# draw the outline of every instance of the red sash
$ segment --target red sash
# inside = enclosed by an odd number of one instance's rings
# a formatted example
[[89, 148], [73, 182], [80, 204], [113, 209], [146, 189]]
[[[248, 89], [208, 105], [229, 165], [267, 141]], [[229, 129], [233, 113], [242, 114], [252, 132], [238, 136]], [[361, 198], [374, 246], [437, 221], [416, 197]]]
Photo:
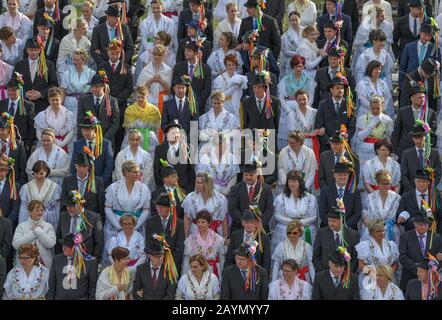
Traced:
[[367, 143], [374, 144], [378, 142], [379, 140], [380, 142], [380, 139], [372, 137], [368, 137], [364, 139], [364, 142]]
[[315, 155], [316, 161], [317, 159], [318, 168], [315, 173], [314, 183], [314, 187], [317, 191], [320, 187], [319, 182], [319, 176], [320, 158], [320, 152], [319, 141], [317, 136], [313, 136], [315, 137], [312, 137], [313, 149]]
[[303, 268], [298, 270], [298, 278], [302, 280], [306, 281], [305, 274], [308, 273], [308, 266], [306, 266]]
[[[59, 136], [59, 135], [55, 137], [57, 139], [61, 141], [65, 141], [64, 140], [66, 136], [67, 135], [63, 136]], [[67, 154], [68, 152], [68, 145], [66, 145], [62, 148]]]
[[217, 264], [219, 261], [219, 259], [217, 255], [216, 259], [213, 259], [207, 260], [208, 264], [212, 267], [213, 272], [219, 279], [219, 274], [217, 266]]
[[168, 11], [161, 13], [171, 19], [172, 19], [172, 16], [178, 16], [178, 15], [177, 11]]

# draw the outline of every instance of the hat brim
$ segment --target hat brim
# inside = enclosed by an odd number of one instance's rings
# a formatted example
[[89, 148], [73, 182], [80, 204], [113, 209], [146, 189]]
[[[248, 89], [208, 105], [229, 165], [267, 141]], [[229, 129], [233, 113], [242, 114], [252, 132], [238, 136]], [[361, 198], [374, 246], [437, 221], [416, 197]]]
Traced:
[[425, 132], [418, 132], [420, 133], [410, 131], [409, 134], [411, 136], [416, 137], [421, 136], [425, 136]]
[[147, 249], [146, 248], [145, 253], [148, 254], [155, 256], [158, 256], [166, 254], [163, 252], [165, 251], [159, 251]]
[[340, 85], [344, 86], [344, 88], [346, 87], [345, 83], [341, 82], [336, 83], [336, 82], [332, 83], [329, 83], [327, 87], [328, 90], [334, 86], [336, 85]]
[[332, 173], [346, 173], [350, 174], [352, 173], [349, 169], [343, 170], [345, 169], [340, 169], [336, 170], [334, 169], [333, 168]]
[[77, 124], [77, 127], [82, 128], [94, 128], [97, 126], [94, 124]]
[[233, 250], [233, 255], [236, 256], [236, 255], [248, 258], [249, 257], [248, 253], [242, 251], [238, 249], [234, 249], [236, 250]]

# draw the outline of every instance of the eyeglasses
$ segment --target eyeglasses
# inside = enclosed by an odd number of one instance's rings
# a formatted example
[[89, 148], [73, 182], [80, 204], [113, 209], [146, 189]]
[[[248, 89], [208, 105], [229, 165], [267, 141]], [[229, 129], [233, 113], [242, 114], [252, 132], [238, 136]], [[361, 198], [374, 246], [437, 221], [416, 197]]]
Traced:
[[21, 256], [20, 255], [19, 260], [29, 260], [32, 258], [28, 256]]
[[287, 235], [298, 235], [298, 232], [287, 232]]

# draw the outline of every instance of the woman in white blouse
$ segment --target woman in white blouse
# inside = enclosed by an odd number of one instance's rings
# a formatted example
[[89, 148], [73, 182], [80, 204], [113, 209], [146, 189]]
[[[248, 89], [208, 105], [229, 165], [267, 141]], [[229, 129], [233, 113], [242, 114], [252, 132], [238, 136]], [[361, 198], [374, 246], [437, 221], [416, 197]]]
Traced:
[[287, 238], [277, 246], [273, 252], [272, 259], [273, 263], [272, 270], [272, 279], [276, 280], [282, 278], [282, 269], [281, 269], [283, 262], [288, 259], [294, 259], [299, 266], [298, 273], [298, 277], [302, 280], [306, 281], [310, 284], [312, 284], [315, 277], [315, 270], [312, 261], [313, 253], [313, 249], [311, 245], [303, 240], [302, 237], [305, 231], [304, 226], [298, 219], [293, 219], [287, 226], [286, 230]]
[[[235, 40], [238, 36], [241, 23], [241, 18], [247, 17], [247, 12], [245, 7], [240, 4], [233, 2], [228, 2], [223, 9], [226, 13], [226, 17], [222, 20], [221, 18], [217, 20], [221, 22], [217, 26], [214, 32], [214, 41], [213, 46], [214, 46], [213, 50], [216, 50], [218, 47], [218, 41], [220, 36], [222, 32], [232, 32], [235, 36]], [[222, 1], [218, 1], [217, 6], [221, 5]], [[239, 2], [245, 1], [244, 0], [240, 0]], [[214, 15], [216, 16], [216, 12]]]
[[25, 44], [21, 39], [18, 39], [13, 29], [8, 26], [0, 28], [0, 44], [3, 50], [2, 55], [2, 60], [9, 65], [14, 66], [16, 62], [20, 61], [22, 59], [24, 50]]
[[397, 271], [399, 254], [398, 247], [393, 241], [389, 241], [385, 239], [385, 235], [386, 229], [384, 220], [380, 219], [370, 221], [368, 227], [369, 235], [369, 239], [361, 242], [355, 246], [357, 252], [359, 275], [359, 280], [360, 288], [362, 288], [362, 282], [364, 275], [369, 273], [369, 266], [377, 267], [378, 265], [385, 264], [391, 266], [393, 273]]
[[365, 277], [360, 292], [361, 300], [404, 300], [404, 296], [401, 290], [394, 282], [394, 271], [389, 265], [381, 264], [375, 268], [371, 268], [370, 274]]
[[114, 181], [118, 181], [123, 179], [122, 167], [123, 163], [129, 160], [135, 161], [140, 167], [141, 173], [140, 181], [144, 182], [149, 188], [154, 187], [153, 174], [153, 162], [152, 158], [148, 152], [143, 149], [140, 145], [142, 136], [140, 131], [136, 129], [130, 129], [128, 135], [128, 139], [129, 145], [120, 151], [117, 155], [115, 161]]
[[213, 51], [208, 58], [207, 65], [211, 68], [212, 74], [212, 79], [214, 79], [227, 70], [224, 62], [225, 56], [232, 54], [236, 56], [238, 64], [237, 69], [237, 73], [241, 73], [243, 64], [240, 53], [234, 49], [236, 46], [236, 40], [235, 35], [231, 32], [222, 32], [218, 40], [218, 49]]
[[269, 300], [310, 300], [312, 293], [312, 287], [309, 283], [305, 281], [300, 279], [298, 275], [299, 267], [297, 263], [294, 259], [287, 259], [283, 261], [281, 268], [282, 270], [282, 277], [278, 279], [274, 279], [269, 285]]
[[[27, 208], [29, 216], [29, 220], [21, 223], [16, 228], [12, 244], [15, 250], [17, 250], [24, 244], [35, 244], [38, 249], [41, 263], [49, 269], [50, 269], [54, 255], [53, 248], [56, 243], [56, 238], [55, 231], [52, 225], [43, 220], [43, 216], [45, 208], [43, 202], [36, 200], [32, 200], [29, 204]], [[14, 265], [18, 265], [20, 255], [18, 255]]]
[[3, 100], [7, 98], [7, 85], [9, 81], [11, 78], [14, 68], [13, 66], [3, 61], [3, 50], [1, 42], [0, 44], [0, 99]]
[[0, 15], [0, 27], [8, 26], [12, 28], [15, 32], [16, 36], [20, 39], [25, 43], [27, 39], [32, 36], [33, 28], [32, 24], [29, 18], [24, 14], [19, 11], [20, 4], [20, 0], [7, 0], [8, 11]]
[[53, 87], [48, 90], [48, 98], [50, 105], [44, 110], [38, 113], [34, 119], [34, 124], [38, 141], [37, 147], [41, 147], [41, 134], [44, 129], [51, 128], [55, 131], [56, 138], [55, 143], [61, 148], [69, 154], [71, 154], [73, 146], [76, 124], [76, 114], [73, 113], [61, 104], [62, 100], [63, 92], [60, 88]]
[[176, 300], [220, 300], [220, 283], [218, 279], [214, 274], [210, 272], [209, 266], [204, 256], [199, 254], [190, 257], [188, 263], [190, 267], [188, 271], [182, 275], [179, 281], [175, 297]]
[[315, 25], [316, 20], [317, 16], [317, 10], [314, 1], [308, 0], [295, 0], [289, 4], [288, 7], [288, 12], [289, 16], [294, 11], [298, 12], [301, 18], [301, 25], [304, 26], [311, 26]]
[[93, 13], [94, 4], [90, 1], [87, 0], [83, 2], [82, 13], [81, 19], [86, 23], [87, 30], [86, 33], [86, 37], [90, 40], [92, 35], [93, 29], [98, 25], [99, 21], [100, 20], [95, 17], [94, 17], [92, 13]]
[[64, 177], [70, 174], [69, 166], [70, 164], [70, 158], [68, 154], [61, 148], [55, 144], [55, 131], [49, 128], [43, 130], [41, 134], [41, 138], [42, 146], [36, 149], [30, 156], [27, 163], [26, 170], [30, 181], [32, 178], [32, 168], [35, 162], [39, 160], [42, 160], [46, 162], [50, 169], [50, 174], [49, 178], [56, 183], [61, 186]]
[[301, 56], [305, 58], [305, 69], [314, 80], [317, 68], [322, 59], [327, 56], [327, 52], [323, 49], [319, 49], [316, 42], [319, 36], [319, 33], [316, 26], [307, 26], [302, 33], [302, 37], [298, 43], [298, 47], [296, 53]]
[[282, 35], [281, 40], [281, 53], [280, 74], [279, 78], [281, 79], [292, 71], [290, 64], [292, 57], [296, 54], [296, 50], [298, 45], [298, 41], [302, 38], [302, 32], [304, 28], [300, 23], [300, 14], [296, 11], [290, 12], [288, 17], [289, 21], [288, 30]]
[[23, 244], [18, 249], [18, 257], [21, 264], [14, 267], [8, 274], [4, 286], [4, 294], [2, 298], [4, 300], [45, 300], [45, 296], [49, 289], [49, 269], [42, 265], [39, 260], [39, 251], [36, 245], [30, 244]]

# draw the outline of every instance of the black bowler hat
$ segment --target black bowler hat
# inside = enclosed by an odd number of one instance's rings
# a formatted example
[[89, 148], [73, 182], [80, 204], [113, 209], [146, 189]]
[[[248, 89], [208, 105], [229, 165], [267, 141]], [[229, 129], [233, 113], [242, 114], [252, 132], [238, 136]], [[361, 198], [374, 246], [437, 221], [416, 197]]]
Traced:
[[342, 86], [346, 87], [346, 83], [344, 82], [342, 78], [336, 77], [335, 78], [331, 80], [327, 87], [328, 90], [334, 86], [337, 85], [344, 85]]
[[423, 4], [421, 0], [409, 0], [408, 5], [410, 7], [423, 7]]
[[329, 260], [336, 265], [341, 266], [346, 266], [347, 262], [345, 260], [343, 255], [337, 250], [336, 250], [332, 252], [331, 252], [329, 256]]
[[180, 124], [177, 122], [172, 122], [168, 124], [167, 124], [164, 129], [164, 133], [165, 131], [166, 135], [169, 130], [170, 129], [175, 127], [181, 130], [182, 128], [181, 124]]
[[149, 255], [157, 256], [164, 255], [164, 246], [158, 241], [154, 239], [155, 240], [149, 241], [148, 245], [144, 250], [146, 254], [151, 254]]
[[410, 97], [417, 93], [424, 92], [422, 93], [427, 93], [425, 86], [424, 86], [419, 83], [413, 81], [413, 83], [410, 89], [409, 93], [409, 97]]
[[244, 211], [242, 217], [240, 218], [244, 221], [251, 220], [257, 220], [257, 218], [255, 214], [249, 210], [245, 210], [247, 211]]
[[92, 123], [90, 118], [86, 117], [85, 117], [82, 122], [77, 124], [77, 127], [82, 128], [95, 128], [100, 123]]
[[241, 165], [241, 172], [245, 173], [249, 173], [256, 172], [258, 167], [258, 163], [255, 161], [252, 162], [254, 163], [248, 163]]
[[237, 256], [247, 257], [247, 259], [250, 255], [249, 248], [251, 247], [246, 243], [242, 243], [238, 249], [233, 250], [233, 255], [239, 255]]
[[423, 33], [433, 34], [434, 30], [432, 26], [430, 24], [426, 23], [425, 23], [421, 25], [419, 32], [425, 32]]
[[189, 27], [191, 27], [195, 29], [198, 29], [199, 23], [199, 21], [195, 19], [193, 19], [186, 25]]
[[173, 85], [183, 85], [190, 86], [191, 84], [190, 78], [188, 78], [184, 76], [179, 76], [174, 79]]
[[329, 139], [329, 142], [340, 143], [342, 142], [341, 133], [340, 131], [336, 131]]
[[107, 10], [105, 12], [107, 16], [116, 17], [120, 17], [120, 11], [114, 6], [109, 6]]
[[161, 193], [157, 199], [156, 200], [155, 204], [158, 205], [168, 207], [170, 207], [170, 199], [168, 194], [166, 193]]
[[428, 171], [424, 169], [417, 169], [416, 171], [415, 178], [422, 178], [420, 179], [430, 180], [430, 176]]
[[66, 235], [63, 240], [63, 246], [69, 247], [70, 248], [74, 247], [75, 242], [74, 244], [75, 235], [72, 233], [70, 233]]
[[199, 5], [203, 3], [203, 0], [190, 0], [187, 2], [192, 3], [199, 4]]
[[333, 21], [330, 20], [328, 21], [324, 24], [323, 28], [330, 28], [335, 30], [339, 30], [338, 29]]
[[425, 130], [421, 124], [415, 123], [412, 129], [409, 133], [409, 135], [413, 137], [417, 137], [422, 136], [426, 134]]
[[247, 0], [246, 4], [245, 2], [244, 5], [246, 7], [254, 7], [258, 6], [258, 2], [255, 0]]
[[185, 49], [187, 49], [185, 48], [190, 49], [194, 51], [198, 51], [198, 46], [196, 42], [194, 41], [187, 41], [184, 47]]
[[43, 17], [38, 20], [37, 26], [41, 26], [51, 28], [52, 26], [52, 24], [50, 20]]
[[412, 217], [412, 221], [418, 223], [423, 223], [430, 224], [432, 223], [432, 219], [430, 218], [425, 210], [421, 209], [419, 211], [415, 212], [414, 216]]
[[77, 165], [86, 166], [90, 166], [91, 164], [92, 159], [85, 153], [79, 153], [76, 159], [76, 160], [75, 164]]
[[169, 176], [173, 174], [176, 174], [177, 172], [173, 166], [165, 166], [167, 167], [162, 167], [161, 170], [161, 177], [164, 178]]
[[35, 38], [31, 38], [26, 41], [26, 48], [35, 49], [41, 49], [41, 48], [36, 39]]
[[419, 262], [415, 264], [417, 268], [423, 269], [425, 270], [429, 270], [429, 265], [430, 259], [427, 257], [424, 258]]
[[14, 76], [8, 81], [7, 86], [7, 88], [12, 88], [19, 89], [19, 83], [15, 77]]
[[432, 76], [436, 70], [438, 65], [438, 62], [433, 58], [428, 58], [424, 60], [421, 65], [422, 70], [424, 71], [427, 76]]
[[351, 173], [351, 171], [348, 166], [344, 163], [338, 162], [338, 164], [337, 162], [333, 171], [333, 173]]
[[328, 218], [337, 219], [341, 219], [342, 212], [336, 207], [332, 207], [328, 210], [327, 215]]
[[340, 55], [337, 49], [335, 48], [337, 47], [334, 47], [330, 49], [328, 53], [328, 57], [340, 57]]
[[91, 79], [89, 83], [87, 84], [92, 85], [104, 85], [105, 83], [104, 78], [102, 78], [97, 72]]
[[6, 117], [2, 116], [0, 116], [0, 128], [9, 128], [10, 126], [8, 122]]

